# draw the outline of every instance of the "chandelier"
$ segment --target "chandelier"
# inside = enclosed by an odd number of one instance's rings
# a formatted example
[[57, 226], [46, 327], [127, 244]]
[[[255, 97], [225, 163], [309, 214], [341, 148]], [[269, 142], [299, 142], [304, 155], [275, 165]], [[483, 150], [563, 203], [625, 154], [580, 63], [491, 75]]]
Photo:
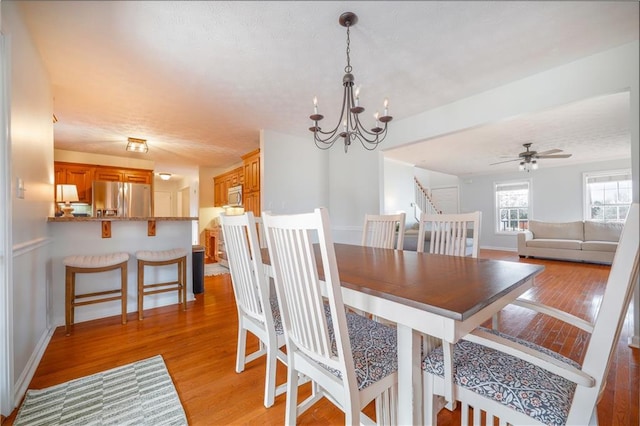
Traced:
[[384, 99], [384, 113], [381, 117], [377, 111], [375, 115], [375, 127], [368, 131], [360, 121], [359, 115], [366, 109], [359, 105], [359, 88], [356, 88], [354, 97], [354, 78], [350, 61], [350, 28], [357, 23], [357, 15], [351, 12], [344, 12], [339, 19], [339, 24], [347, 28], [346, 54], [347, 64], [344, 69], [343, 84], [344, 88], [341, 113], [338, 123], [332, 130], [323, 131], [317, 123], [325, 117], [318, 113], [318, 104], [317, 97], [314, 97], [314, 113], [309, 117], [315, 124], [308, 129], [314, 133], [314, 142], [319, 149], [330, 149], [336, 141], [342, 138], [344, 142], [345, 154], [353, 141], [358, 140], [366, 150], [374, 150], [385, 138], [387, 134], [387, 123], [393, 119], [388, 114], [388, 100]]

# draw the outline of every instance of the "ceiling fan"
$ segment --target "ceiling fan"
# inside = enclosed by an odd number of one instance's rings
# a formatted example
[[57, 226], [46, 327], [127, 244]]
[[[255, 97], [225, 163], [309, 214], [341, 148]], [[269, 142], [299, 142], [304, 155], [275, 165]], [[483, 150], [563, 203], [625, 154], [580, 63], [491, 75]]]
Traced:
[[564, 151], [560, 149], [553, 149], [541, 152], [539, 152], [530, 149], [532, 143], [524, 143], [525, 151], [518, 154], [518, 157], [503, 161], [489, 164], [493, 165], [516, 161], [520, 161], [520, 170], [529, 170], [529, 168], [536, 169], [538, 168], [537, 159], [548, 159], [569, 158], [573, 154], [558, 154]]

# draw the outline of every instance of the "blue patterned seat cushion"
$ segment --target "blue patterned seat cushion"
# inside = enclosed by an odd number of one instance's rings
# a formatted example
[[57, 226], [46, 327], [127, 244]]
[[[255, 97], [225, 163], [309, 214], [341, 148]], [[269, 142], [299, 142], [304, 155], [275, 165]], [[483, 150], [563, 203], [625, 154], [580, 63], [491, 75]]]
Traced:
[[[523, 360], [469, 341], [462, 340], [454, 346], [454, 380], [456, 384], [518, 411], [548, 425], [566, 425], [566, 420], [576, 387], [574, 383]], [[440, 346], [425, 357], [422, 364], [424, 371], [444, 378], [443, 351]], [[579, 364], [572, 360], [545, 348], [490, 329], [482, 330], [492, 333], [542, 352], [580, 369]]]
[[[358, 389], [361, 390], [391, 374], [397, 371], [398, 366], [397, 357], [397, 334], [395, 329], [354, 313], [347, 312], [346, 317], [351, 347], [358, 385]], [[332, 347], [332, 352], [337, 356], [337, 349], [329, 306], [325, 304], [325, 310]], [[340, 371], [327, 367], [336, 377], [341, 377]]]
[[277, 298], [275, 294], [271, 296], [269, 301], [272, 313], [273, 321], [276, 335], [281, 335], [284, 333], [281, 316]]

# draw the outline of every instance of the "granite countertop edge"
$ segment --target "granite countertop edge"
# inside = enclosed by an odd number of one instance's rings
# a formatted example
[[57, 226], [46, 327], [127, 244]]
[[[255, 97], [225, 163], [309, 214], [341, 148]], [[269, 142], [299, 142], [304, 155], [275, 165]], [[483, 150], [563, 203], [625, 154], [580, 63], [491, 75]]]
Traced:
[[187, 221], [191, 221], [198, 220], [198, 217], [70, 217], [72, 218], [64, 217], [48, 217], [46, 222], [92, 222], [115, 221]]

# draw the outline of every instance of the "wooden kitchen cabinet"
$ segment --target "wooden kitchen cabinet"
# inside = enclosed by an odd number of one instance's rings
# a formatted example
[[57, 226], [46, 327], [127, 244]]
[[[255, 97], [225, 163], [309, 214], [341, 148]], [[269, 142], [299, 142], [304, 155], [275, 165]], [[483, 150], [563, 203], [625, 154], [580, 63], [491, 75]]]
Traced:
[[244, 184], [243, 191], [248, 192], [260, 191], [260, 149], [249, 153], [242, 157], [243, 158], [244, 178]]
[[144, 170], [125, 170], [123, 173], [123, 181], [126, 182], [147, 184], [151, 184], [153, 181], [153, 172]]
[[[94, 180], [140, 183], [150, 184], [153, 185], [153, 171], [151, 170], [121, 168], [87, 164], [59, 162], [54, 162], [54, 174], [55, 184], [75, 184], [78, 190], [79, 202], [90, 204], [93, 202], [92, 197], [92, 184]], [[55, 199], [55, 186], [54, 188], [54, 201]]]
[[127, 169], [123, 169], [98, 166], [100, 167], [96, 167], [95, 176], [95, 180], [106, 181], [112, 181], [136, 183], [151, 184], [153, 180], [153, 172], [149, 170]]
[[245, 211], [249, 211], [253, 212], [254, 216], [259, 217], [261, 213], [260, 192], [261, 194], [260, 167], [260, 150], [258, 149], [243, 156], [244, 181], [243, 190], [243, 204]]
[[57, 162], [54, 166], [55, 179], [54, 192], [54, 201], [55, 199], [55, 185], [60, 184], [72, 184], [76, 185], [79, 199], [78, 202], [87, 203], [92, 203], [92, 183], [94, 179], [94, 168], [89, 165]]
[[123, 173], [117, 169], [105, 168], [99, 167], [101, 168], [96, 168], [95, 175], [95, 181], [112, 181], [119, 182], [123, 181]]
[[243, 167], [239, 167], [230, 171], [214, 177], [214, 206], [221, 207], [228, 204], [228, 189], [230, 187], [242, 184], [243, 180]]

